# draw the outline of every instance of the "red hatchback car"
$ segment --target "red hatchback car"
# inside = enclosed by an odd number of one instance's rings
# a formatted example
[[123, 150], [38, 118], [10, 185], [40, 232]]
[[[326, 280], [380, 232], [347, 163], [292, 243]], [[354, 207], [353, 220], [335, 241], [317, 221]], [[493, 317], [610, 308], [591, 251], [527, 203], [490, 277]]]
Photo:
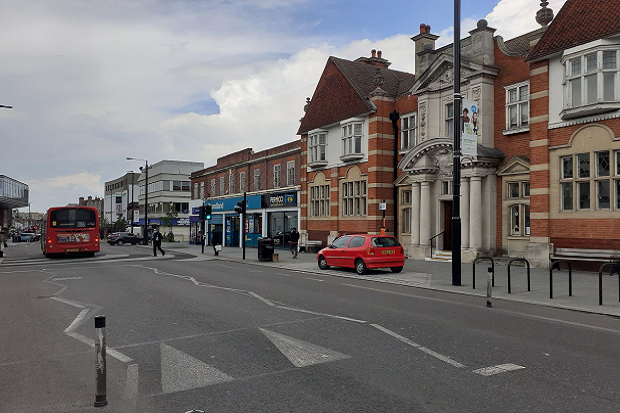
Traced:
[[392, 272], [398, 273], [402, 271], [405, 260], [404, 249], [395, 237], [383, 235], [356, 234], [358, 235], [346, 235], [335, 239], [331, 245], [320, 250], [317, 254], [318, 267], [324, 270], [333, 266], [350, 268], [354, 268], [358, 274], [365, 274], [367, 269], [386, 268], [390, 268]]

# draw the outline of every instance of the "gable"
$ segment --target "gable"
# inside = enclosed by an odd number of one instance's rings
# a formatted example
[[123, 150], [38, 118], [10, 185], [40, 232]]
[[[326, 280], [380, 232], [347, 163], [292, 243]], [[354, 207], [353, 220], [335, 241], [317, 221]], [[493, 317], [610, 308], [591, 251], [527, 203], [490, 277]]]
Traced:
[[363, 99], [343, 74], [334, 63], [330, 57], [320, 78], [308, 108], [297, 133], [299, 135], [306, 133], [311, 130], [334, 124], [342, 120], [368, 113], [372, 110], [372, 106], [367, 100]]
[[530, 164], [528, 159], [524, 157], [517, 156], [512, 158], [503, 166], [498, 170], [497, 175], [500, 176], [516, 175], [521, 174], [530, 174]]
[[[454, 75], [453, 62], [452, 57], [444, 54], [435, 60], [432, 64], [415, 83], [412, 88], [412, 93], [419, 93], [425, 90], [433, 91], [453, 87]], [[465, 81], [477, 72], [483, 69], [481, 65], [479, 68], [473, 67], [472, 63], [467, 61], [462, 61], [461, 68], [461, 82]]]
[[538, 59], [577, 46], [596, 40], [620, 34], [620, 1], [616, 0], [567, 0], [540, 40], [534, 47], [526, 60], [528, 61]]

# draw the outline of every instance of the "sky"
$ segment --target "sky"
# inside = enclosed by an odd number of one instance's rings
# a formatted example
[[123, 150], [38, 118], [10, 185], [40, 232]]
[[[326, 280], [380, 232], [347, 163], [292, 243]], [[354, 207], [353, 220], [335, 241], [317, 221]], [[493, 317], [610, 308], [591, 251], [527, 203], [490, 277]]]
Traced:
[[[298, 139], [297, 132], [306, 97], [311, 97], [329, 55], [353, 60], [361, 56], [370, 56], [371, 49], [381, 50], [393, 69], [414, 73], [414, 43], [409, 39], [418, 33], [420, 23], [430, 24], [431, 32], [440, 36], [437, 47], [453, 41], [453, 0], [199, 0], [0, 0], [0, 105], [12, 105], [13, 109], [0, 109], [0, 173], [29, 184], [31, 211], [45, 212], [49, 207], [76, 202], [80, 196], [104, 196], [104, 183], [139, 168], [141, 162], [125, 160], [129, 157], [143, 158], [152, 163], [168, 159], [204, 162], [205, 167], [214, 165], [218, 157], [248, 147], [257, 151]], [[464, 38], [482, 17], [506, 40], [540, 27], [534, 19], [540, 0], [461, 0], [461, 34]], [[549, 0], [549, 6], [556, 14], [565, 0]]]

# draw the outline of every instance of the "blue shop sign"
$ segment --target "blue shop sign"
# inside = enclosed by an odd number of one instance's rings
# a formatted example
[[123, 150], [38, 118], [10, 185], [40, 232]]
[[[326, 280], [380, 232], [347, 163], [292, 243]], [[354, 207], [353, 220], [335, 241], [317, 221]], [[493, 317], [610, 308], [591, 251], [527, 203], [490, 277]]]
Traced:
[[[237, 206], [237, 202], [243, 201], [243, 197], [235, 197], [233, 198], [222, 199], [220, 200], [206, 201], [205, 204], [212, 206], [212, 212], [234, 211], [235, 206]], [[247, 196], [247, 209], [257, 209], [261, 208], [261, 198], [259, 195]]]

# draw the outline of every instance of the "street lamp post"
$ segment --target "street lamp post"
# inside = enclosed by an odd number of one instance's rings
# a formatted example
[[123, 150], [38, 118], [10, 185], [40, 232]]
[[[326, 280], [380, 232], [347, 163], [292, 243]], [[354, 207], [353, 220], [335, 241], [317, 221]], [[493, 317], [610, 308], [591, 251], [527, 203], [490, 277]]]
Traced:
[[133, 213], [134, 205], [133, 207], [134, 187], [134, 172], [135, 171], [131, 170], [130, 171], [126, 171], [132, 174], [131, 193], [131, 206], [132, 210], [130, 215], [129, 210], [129, 195], [128, 198], [128, 202], [127, 213], [129, 220], [130, 218], [131, 233], [133, 233]]
[[28, 205], [29, 210], [28, 213], [28, 227], [30, 230], [31, 224], [31, 202], [29, 202]]
[[454, 42], [453, 46], [454, 88], [454, 101], [453, 105], [454, 121], [453, 146], [453, 205], [452, 209], [453, 213], [452, 220], [452, 285], [457, 286], [461, 286], [461, 229], [460, 206], [460, 200], [461, 150], [460, 146], [461, 134], [461, 102], [462, 97], [460, 91], [460, 29], [461, 7], [461, 0], [454, 0]]
[[127, 157], [127, 160], [137, 160], [145, 162], [144, 173], [145, 171], [145, 206], [144, 210], [145, 214], [145, 224], [143, 238], [144, 236], [144, 245], [148, 245], [148, 160], [139, 158]]

